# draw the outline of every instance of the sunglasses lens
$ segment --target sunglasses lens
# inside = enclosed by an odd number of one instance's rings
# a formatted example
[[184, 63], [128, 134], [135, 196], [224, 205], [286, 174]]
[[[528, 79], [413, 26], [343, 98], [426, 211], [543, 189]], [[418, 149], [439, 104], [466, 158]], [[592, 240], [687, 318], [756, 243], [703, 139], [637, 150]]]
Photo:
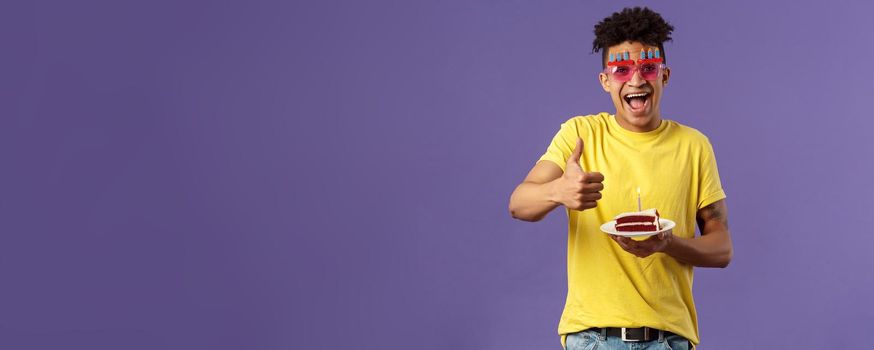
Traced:
[[634, 71], [633, 67], [629, 66], [614, 66], [611, 72], [612, 78], [617, 81], [624, 82], [630, 80], [632, 76]]
[[632, 78], [636, 71], [644, 79], [649, 81], [658, 80], [662, 70], [662, 65], [657, 63], [644, 63], [644, 64], [637, 66], [626, 65], [614, 66], [608, 68], [607, 72], [614, 81], [621, 82], [626, 82], [632, 79]]
[[647, 63], [640, 66], [639, 70], [642, 78], [646, 80], [653, 80], [657, 79], [660, 72], [660, 68], [659, 65], [652, 63]]

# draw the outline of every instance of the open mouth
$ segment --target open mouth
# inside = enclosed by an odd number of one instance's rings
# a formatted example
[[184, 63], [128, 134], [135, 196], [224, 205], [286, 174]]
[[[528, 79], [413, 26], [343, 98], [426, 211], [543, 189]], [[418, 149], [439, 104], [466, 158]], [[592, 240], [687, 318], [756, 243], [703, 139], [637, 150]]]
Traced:
[[643, 93], [633, 93], [625, 95], [623, 98], [627, 104], [633, 112], [642, 112], [647, 106], [650, 98], [652, 94], [645, 92]]

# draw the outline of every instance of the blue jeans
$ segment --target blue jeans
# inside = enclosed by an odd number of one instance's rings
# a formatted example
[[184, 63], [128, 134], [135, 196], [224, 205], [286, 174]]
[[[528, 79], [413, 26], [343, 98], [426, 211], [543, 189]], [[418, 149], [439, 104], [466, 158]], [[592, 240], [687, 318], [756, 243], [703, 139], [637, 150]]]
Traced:
[[587, 330], [575, 333], [568, 334], [566, 338], [566, 350], [616, 350], [620, 349], [625, 350], [692, 350], [690, 342], [686, 339], [677, 335], [665, 335], [664, 339], [645, 342], [625, 342], [619, 337], [608, 336], [604, 337], [600, 332], [592, 330]]

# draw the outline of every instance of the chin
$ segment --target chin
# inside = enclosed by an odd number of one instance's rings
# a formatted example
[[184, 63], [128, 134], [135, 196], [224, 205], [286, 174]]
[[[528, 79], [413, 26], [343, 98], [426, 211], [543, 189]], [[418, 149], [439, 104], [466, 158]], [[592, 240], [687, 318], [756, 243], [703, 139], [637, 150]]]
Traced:
[[639, 116], [635, 115], [631, 115], [629, 116], [632, 123], [638, 126], [645, 126], [651, 123], [654, 119], [652, 115], [650, 114], [646, 114], [648, 115], [643, 115]]
[[649, 113], [645, 114], [633, 114], [627, 111], [626, 110], [622, 117], [625, 122], [637, 128], [642, 129], [647, 129], [651, 128], [651, 125], [656, 118], [653, 114]]
[[625, 116], [626, 121], [636, 126], [645, 126], [649, 124], [654, 118], [651, 114], [634, 114], [626, 111]]

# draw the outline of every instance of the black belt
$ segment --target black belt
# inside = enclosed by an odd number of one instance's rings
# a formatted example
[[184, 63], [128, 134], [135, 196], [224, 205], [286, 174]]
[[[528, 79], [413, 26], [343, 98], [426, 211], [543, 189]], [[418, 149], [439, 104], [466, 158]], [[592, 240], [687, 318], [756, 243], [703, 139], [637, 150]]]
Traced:
[[603, 334], [606, 329], [606, 336], [618, 337], [627, 342], [638, 342], [642, 341], [646, 342], [660, 339], [660, 331], [662, 334], [662, 338], [675, 334], [670, 332], [648, 327], [634, 328], [619, 328], [609, 327], [607, 328], [591, 328], [592, 331], [598, 332]]

